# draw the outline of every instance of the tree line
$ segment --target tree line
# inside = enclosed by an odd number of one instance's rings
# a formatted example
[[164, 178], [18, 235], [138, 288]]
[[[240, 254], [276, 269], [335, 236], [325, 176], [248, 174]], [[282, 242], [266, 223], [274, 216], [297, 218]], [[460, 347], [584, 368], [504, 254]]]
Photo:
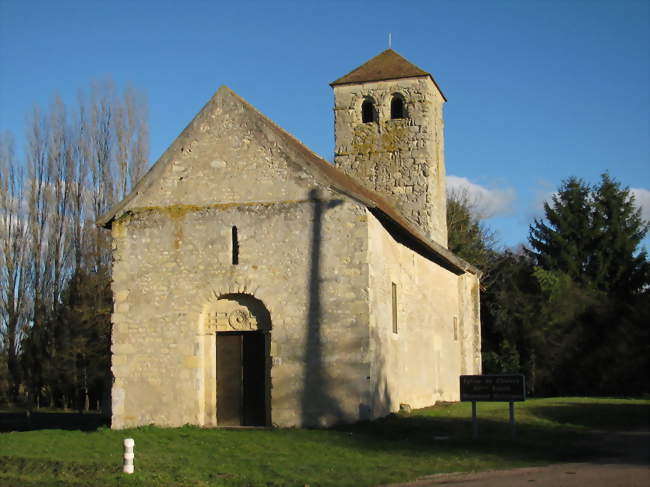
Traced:
[[538, 395], [635, 394], [648, 392], [650, 309], [650, 268], [646, 251], [639, 247], [649, 228], [630, 191], [605, 172], [597, 184], [591, 185], [576, 177], [565, 179], [549, 202], [544, 203], [544, 216], [533, 221], [529, 228], [528, 244], [517, 250], [498, 250], [493, 234], [471, 215], [472, 203], [465, 195], [451, 195], [448, 214], [450, 249], [484, 270], [481, 294], [483, 373], [520, 373], [525, 374], [529, 393]]
[[148, 114], [143, 96], [131, 88], [119, 92], [110, 81], [94, 84], [87, 93], [80, 93], [77, 102], [68, 106], [57, 96], [46, 109], [35, 107], [27, 120], [23, 156], [17, 157], [14, 134], [7, 132], [0, 136], [0, 401], [26, 404], [31, 407], [45, 406], [84, 409], [94, 408], [108, 399], [107, 391], [110, 387], [110, 314], [112, 310], [110, 287], [110, 242], [108, 233], [96, 227], [95, 222], [117, 201], [124, 197], [146, 169], [148, 156]]

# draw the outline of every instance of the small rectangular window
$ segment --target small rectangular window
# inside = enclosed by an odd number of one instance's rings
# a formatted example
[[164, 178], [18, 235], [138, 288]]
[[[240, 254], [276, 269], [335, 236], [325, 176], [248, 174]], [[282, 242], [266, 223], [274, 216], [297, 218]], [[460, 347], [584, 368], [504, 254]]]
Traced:
[[394, 334], [398, 334], [397, 311], [397, 288], [395, 283], [392, 283], [392, 329]]
[[232, 265], [239, 265], [239, 250], [238, 231], [236, 226], [232, 226], [232, 239], [231, 243], [232, 251]]
[[457, 341], [458, 341], [458, 319], [457, 317], [453, 317], [453, 328], [454, 340]]

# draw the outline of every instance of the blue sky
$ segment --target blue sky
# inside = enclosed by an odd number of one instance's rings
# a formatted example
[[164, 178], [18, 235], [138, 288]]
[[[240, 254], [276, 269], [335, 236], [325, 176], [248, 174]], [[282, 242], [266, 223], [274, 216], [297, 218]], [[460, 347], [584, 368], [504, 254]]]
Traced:
[[650, 8], [648, 0], [530, 1], [523, 0], [322, 2], [114, 1], [56, 1], [0, 0], [0, 131], [11, 130], [21, 145], [26, 116], [35, 104], [46, 106], [56, 93], [73, 104], [78, 90], [88, 88], [93, 80], [112, 79], [119, 86], [131, 85], [146, 93], [150, 109], [151, 159], [153, 163], [220, 86], [225, 84], [329, 161], [333, 151], [333, 123], [331, 82], [386, 49], [388, 33], [392, 31], [393, 49], [432, 74], [449, 100], [445, 107], [447, 172], [451, 184], [464, 185], [481, 197], [487, 226], [495, 230], [502, 244], [510, 247], [526, 240], [530, 219], [540, 215], [541, 202], [572, 174], [595, 184], [604, 170], [636, 192], [646, 218], [650, 218]]

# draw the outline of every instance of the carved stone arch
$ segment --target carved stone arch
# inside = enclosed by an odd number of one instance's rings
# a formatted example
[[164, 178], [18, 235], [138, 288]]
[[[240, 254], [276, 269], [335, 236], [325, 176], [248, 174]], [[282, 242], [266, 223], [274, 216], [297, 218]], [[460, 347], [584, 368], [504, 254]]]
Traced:
[[219, 300], [221, 296], [237, 294], [248, 294], [252, 296], [254, 294], [252, 290], [255, 287], [249, 282], [232, 281], [224, 285], [218, 286], [208, 286], [201, 292], [197, 293], [190, 307], [191, 313], [190, 322], [196, 326], [196, 332], [199, 336], [208, 332], [206, 328], [207, 322], [206, 320], [209, 309]]
[[262, 299], [267, 296], [263, 289], [256, 288], [249, 283], [232, 282], [224, 286], [213, 287], [202, 293], [198, 293], [194, 302], [194, 321], [197, 325], [197, 349], [203, 358], [201, 375], [199, 424], [206, 426], [217, 426], [216, 354], [217, 333], [235, 333], [260, 332], [265, 336], [266, 386], [266, 419], [270, 422], [270, 369], [272, 361], [270, 355], [271, 327], [272, 329], [271, 312]]
[[226, 293], [218, 296], [216, 300], [212, 301], [205, 306], [204, 315], [204, 333], [243, 331], [256, 331], [269, 332], [271, 328], [271, 321], [270, 314], [263, 302], [251, 294], [245, 293]]

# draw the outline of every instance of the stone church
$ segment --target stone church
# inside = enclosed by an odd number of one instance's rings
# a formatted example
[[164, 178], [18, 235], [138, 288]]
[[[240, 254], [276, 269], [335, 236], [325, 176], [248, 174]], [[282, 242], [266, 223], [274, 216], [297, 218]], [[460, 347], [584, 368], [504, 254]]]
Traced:
[[220, 88], [124, 200], [98, 222], [111, 230], [113, 246], [112, 428], [152, 424], [171, 426], [192, 424], [206, 427], [232, 425], [323, 426], [384, 416], [406, 404], [416, 408], [459, 399], [459, 375], [480, 373], [479, 271], [447, 250], [443, 105], [446, 99], [432, 76], [389, 49], [331, 84], [334, 94], [335, 130], [334, 164], [322, 159], [227, 87]]

